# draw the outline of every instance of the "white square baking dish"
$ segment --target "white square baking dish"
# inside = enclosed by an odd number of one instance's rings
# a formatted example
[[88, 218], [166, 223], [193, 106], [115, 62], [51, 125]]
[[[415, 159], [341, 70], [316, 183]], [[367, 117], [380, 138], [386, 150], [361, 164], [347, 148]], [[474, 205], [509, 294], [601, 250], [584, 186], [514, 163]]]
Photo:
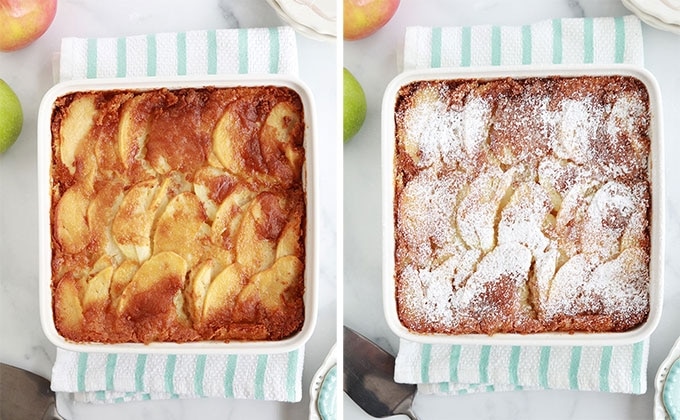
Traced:
[[[48, 339], [57, 346], [67, 350], [88, 352], [155, 353], [236, 353], [276, 353], [294, 350], [306, 343], [315, 328], [317, 312], [318, 242], [317, 164], [315, 154], [314, 102], [309, 89], [298, 79], [286, 76], [229, 75], [225, 76], [82, 80], [65, 82], [55, 85], [44, 95], [39, 110], [37, 135], [39, 215], [39, 303], [42, 328]], [[173, 89], [210, 87], [225, 88], [241, 86], [248, 87], [264, 86], [285, 87], [294, 90], [301, 99], [304, 115], [304, 139], [305, 159], [302, 172], [306, 211], [304, 289], [304, 320], [301, 329], [291, 337], [276, 341], [200, 341], [181, 343], [168, 342], [136, 343], [117, 343], [113, 344], [92, 342], [78, 343], [64, 338], [57, 330], [54, 319], [51, 284], [52, 280], [52, 251], [51, 240], [52, 230], [50, 213], [51, 201], [51, 173], [52, 145], [51, 120], [55, 102], [61, 97], [74, 92], [128, 90], [143, 91], [162, 88]]]
[[[427, 69], [404, 72], [391, 81], [384, 94], [382, 106], [382, 201], [383, 300], [384, 311], [388, 325], [398, 337], [416, 342], [439, 344], [556, 345], [608, 345], [633, 343], [647, 338], [657, 326], [661, 315], [663, 295], [664, 233], [664, 170], [663, 133], [660, 90], [653, 76], [646, 69], [625, 65], [598, 66], [587, 65], [583, 66], [563, 66], [541, 67], [527, 66], [498, 68], [494, 67]], [[651, 119], [649, 127], [650, 151], [648, 166], [651, 194], [650, 234], [649, 295], [649, 313], [646, 321], [631, 330], [620, 332], [564, 332], [473, 334], [462, 334], [418, 333], [407, 328], [400, 320], [397, 308], [395, 272], [395, 164], [396, 138], [395, 107], [400, 88], [416, 81], [470, 79], [482, 80], [590, 76], [616, 76], [630, 76], [642, 82], [648, 91]]]

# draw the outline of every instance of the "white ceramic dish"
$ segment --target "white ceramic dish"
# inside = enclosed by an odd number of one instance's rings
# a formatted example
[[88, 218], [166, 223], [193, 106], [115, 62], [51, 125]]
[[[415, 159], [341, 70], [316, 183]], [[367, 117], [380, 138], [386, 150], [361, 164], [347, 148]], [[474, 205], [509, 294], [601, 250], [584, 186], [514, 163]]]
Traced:
[[[318, 214], [315, 148], [314, 105], [310, 90], [300, 81], [294, 78], [278, 75], [272, 77], [248, 75], [224, 76], [124, 79], [96, 79], [65, 82], [55, 85], [44, 95], [39, 109], [37, 134], [39, 217], [39, 303], [42, 328], [48, 339], [57, 346], [72, 351], [138, 353], [272, 353], [291, 351], [303, 345], [310, 337], [316, 324], [317, 306], [318, 256]], [[307, 204], [305, 282], [304, 302], [305, 306], [305, 319], [301, 330], [292, 337], [277, 341], [233, 341], [229, 342], [207, 341], [184, 343], [157, 342], [148, 344], [130, 343], [113, 344], [91, 343], [77, 343], [67, 340], [59, 334], [54, 324], [51, 288], [51, 258], [50, 193], [51, 139], [50, 122], [54, 103], [60, 96], [79, 91], [132, 89], [140, 91], [159, 88], [177, 89], [182, 88], [198, 88], [207, 86], [224, 87], [249, 86], [279, 86], [291, 88], [299, 94], [303, 104], [305, 123], [304, 145], [306, 152], [306, 160], [303, 172]]]
[[[310, 395], [310, 404], [309, 409], [310, 411], [309, 420], [334, 420], [334, 418], [326, 418], [322, 412], [321, 408], [328, 412], [325, 416], [332, 417], [335, 412], [334, 401], [337, 405], [337, 385], [340, 381], [337, 377], [337, 366], [336, 345], [333, 346], [322, 364], [313, 376], [309, 391]], [[332, 368], [336, 368], [333, 378], [327, 378]]]
[[[625, 65], [599, 66], [589, 66], [519, 67], [479, 67], [471, 68], [427, 69], [405, 72], [393, 79], [386, 89], [382, 105], [382, 169], [383, 297], [384, 311], [388, 325], [399, 337], [416, 342], [450, 344], [556, 345], [608, 345], [633, 343], [648, 337], [656, 327], [661, 316], [663, 292], [664, 230], [664, 165], [661, 99], [658, 85], [652, 74], [641, 68]], [[600, 75], [624, 75], [636, 77], [644, 83], [649, 93], [651, 118], [650, 132], [651, 142], [650, 175], [652, 191], [650, 286], [650, 312], [646, 322], [631, 331], [612, 333], [572, 333], [502, 334], [487, 335], [479, 334], [452, 335], [442, 334], [419, 334], [411, 331], [401, 324], [397, 312], [394, 276], [394, 211], [393, 158], [395, 150], [394, 133], [395, 129], [394, 116], [395, 101], [400, 87], [417, 80], [478, 79], [519, 78], [561, 76], [595, 76]]]
[[662, 395], [666, 377], [671, 367], [676, 360], [680, 358], [680, 339], [679, 337], [660, 366], [655, 377], [654, 411], [654, 420], [668, 420], [669, 418], [663, 402]]

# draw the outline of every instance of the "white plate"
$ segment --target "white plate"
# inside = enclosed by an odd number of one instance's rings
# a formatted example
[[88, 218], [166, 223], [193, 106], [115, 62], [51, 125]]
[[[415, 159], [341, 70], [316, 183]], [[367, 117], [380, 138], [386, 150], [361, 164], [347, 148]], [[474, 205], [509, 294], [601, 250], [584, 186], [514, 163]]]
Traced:
[[627, 2], [646, 15], [652, 16], [664, 23], [670, 25], [680, 25], [680, 0], [627, 0]]
[[[309, 420], [335, 420], [333, 419], [324, 419], [321, 414], [319, 408], [319, 404], [323, 385], [327, 375], [332, 368], [337, 366], [336, 346], [333, 345], [326, 358], [314, 375], [310, 387], [310, 413]], [[335, 395], [328, 395], [322, 396], [326, 402], [328, 398], [335, 398], [337, 404], [338, 393], [336, 388], [334, 392]], [[335, 381], [335, 385], [339, 384], [340, 380], [336, 376]], [[336, 370], [336, 375], [338, 374]]]
[[[628, 344], [640, 341], [649, 336], [658, 324], [661, 314], [663, 299], [664, 235], [665, 207], [664, 164], [661, 98], [659, 87], [653, 76], [643, 68], [627, 65], [581, 65], [577, 66], [543, 66], [493, 67], [426, 69], [405, 72], [393, 79], [386, 89], [382, 106], [382, 164], [383, 304], [387, 323], [396, 335], [407, 340], [424, 343], [457, 344], [534, 345], [605, 345]], [[635, 77], [644, 83], [649, 93], [651, 119], [650, 128], [651, 147], [650, 170], [652, 197], [650, 271], [650, 310], [648, 318], [642, 325], [630, 331], [610, 333], [561, 333], [557, 332], [528, 334], [496, 334], [492, 335], [478, 334], [453, 335], [445, 334], [416, 334], [407, 329], [399, 320], [395, 296], [394, 265], [394, 211], [393, 158], [395, 150], [394, 133], [395, 129], [394, 114], [395, 102], [400, 87], [417, 80], [474, 79], [485, 79], [563, 76], [569, 77], [582, 76], [600, 76], [604, 75], [623, 75]]]
[[336, 4], [335, 0], [266, 0], [275, 10], [281, 19], [298, 31], [303, 34], [314, 39], [330, 41], [336, 39], [337, 27], [337, 21]]
[[649, 14], [638, 8], [636, 4], [631, 0], [622, 0], [623, 5], [636, 15], [643, 21], [649, 25], [653, 27], [658, 29], [675, 33], [680, 35], [680, 24], [670, 24], [660, 20], [657, 16]]
[[675, 361], [680, 358], [680, 338], [678, 338], [665, 359], [660, 366], [655, 377], [654, 413], [654, 420], [668, 420], [669, 418], [665, 409], [662, 397], [663, 389], [668, 371]]
[[[317, 296], [318, 266], [318, 205], [316, 192], [318, 187], [316, 162], [314, 145], [316, 141], [314, 107], [310, 90], [299, 79], [281, 75], [263, 76], [247, 75], [124, 79], [93, 79], [64, 82], [56, 85], [45, 94], [39, 107], [37, 138], [38, 171], [39, 285], [39, 300], [41, 325], [48, 339], [57, 346], [65, 349], [84, 352], [159, 353], [268, 353], [287, 352], [299, 348], [309, 339], [315, 327], [318, 303]], [[306, 154], [303, 179], [307, 202], [307, 213], [305, 254], [305, 291], [303, 297], [305, 308], [305, 318], [301, 330], [292, 337], [277, 341], [234, 341], [228, 342], [208, 341], [181, 343], [156, 342], [148, 344], [130, 343], [104, 344], [100, 343], [75, 343], [67, 340], [58, 333], [53, 318], [51, 283], [51, 257], [50, 192], [51, 184], [50, 174], [52, 149], [51, 118], [54, 104], [57, 98], [70, 93], [80, 91], [128, 89], [145, 90], [160, 88], [177, 89], [182, 88], [256, 86], [285, 86], [296, 91], [302, 100], [305, 122], [304, 146]]]

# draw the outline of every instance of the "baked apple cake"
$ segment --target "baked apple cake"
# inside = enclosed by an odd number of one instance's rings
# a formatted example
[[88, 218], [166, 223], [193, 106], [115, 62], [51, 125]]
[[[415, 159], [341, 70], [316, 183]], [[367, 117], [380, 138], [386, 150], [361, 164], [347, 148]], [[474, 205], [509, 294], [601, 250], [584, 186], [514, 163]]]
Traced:
[[69, 341], [97, 343], [280, 340], [299, 332], [304, 320], [304, 294], [306, 202], [303, 180], [305, 119], [301, 99], [291, 88], [272, 86], [203, 88], [77, 92], [58, 98], [52, 113], [51, 223], [53, 315], [58, 332]]
[[650, 115], [648, 94], [643, 82], [628, 76], [520, 78], [416, 81], [400, 88], [395, 107], [396, 149], [394, 159], [395, 274], [397, 309], [401, 323], [415, 333], [471, 334], [559, 332], [617, 332], [632, 329], [645, 321], [649, 313], [650, 212]]

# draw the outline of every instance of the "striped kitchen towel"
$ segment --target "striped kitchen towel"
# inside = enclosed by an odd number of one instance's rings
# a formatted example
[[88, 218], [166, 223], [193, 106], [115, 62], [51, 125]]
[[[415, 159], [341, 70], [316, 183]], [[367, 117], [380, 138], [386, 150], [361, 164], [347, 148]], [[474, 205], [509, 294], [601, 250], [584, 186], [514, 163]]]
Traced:
[[294, 402], [301, 400], [301, 381], [304, 352], [303, 348], [291, 352], [276, 354], [212, 354], [208, 355], [194, 354], [167, 355], [153, 354], [125, 354], [81, 353], [58, 349], [56, 361], [52, 373], [52, 389], [57, 392], [73, 393], [74, 399], [80, 402], [120, 402], [163, 399], [194, 398], [208, 397], [284, 401]]
[[[52, 371], [52, 389], [57, 392], [72, 393], [75, 400], [81, 402], [121, 402], [154, 399], [218, 397], [296, 402], [301, 400], [304, 346], [291, 352], [278, 354], [184, 354], [178, 355], [81, 353], [58, 349], [55, 364]], [[77, 79], [257, 73], [262, 74], [270, 73], [296, 75], [298, 70], [295, 32], [287, 27], [231, 29], [156, 34], [114, 38], [63, 38], [59, 60], [59, 76], [62, 81]]]
[[439, 67], [500, 66], [566, 64], [599, 64], [622, 63], [643, 65], [643, 46], [640, 20], [634, 16], [611, 18], [569, 18], [548, 20], [529, 25], [516, 26], [430, 27], [409, 27], [406, 32], [404, 47], [404, 69]]
[[170, 76], [253, 73], [258, 74], [283, 74], [298, 75], [298, 60], [295, 33], [291, 27], [275, 27], [271, 28], [247, 28], [163, 33], [113, 38], [63, 38], [59, 60], [59, 79], [63, 81], [77, 79], [96, 78]]
[[[648, 340], [629, 345], [593, 347], [583, 346], [517, 346], [435, 345], [414, 343], [402, 339], [396, 360], [395, 381], [418, 384], [422, 393], [452, 395], [474, 392], [547, 389], [584, 390], [639, 394], [646, 393], [646, 373], [649, 347]], [[503, 66], [599, 63], [623, 63], [643, 65], [643, 52], [640, 20], [633, 16], [611, 18], [577, 18], [555, 19], [522, 26], [414, 27], [407, 29], [404, 47], [404, 69], [439, 67]]]
[[629, 345], [611, 346], [526, 346], [439, 345], [423, 344], [401, 340], [395, 367], [395, 381], [418, 384], [420, 392], [427, 394], [462, 394], [474, 392], [553, 389], [596, 391], [641, 394], [646, 393], [646, 369], [648, 357], [648, 340]]

